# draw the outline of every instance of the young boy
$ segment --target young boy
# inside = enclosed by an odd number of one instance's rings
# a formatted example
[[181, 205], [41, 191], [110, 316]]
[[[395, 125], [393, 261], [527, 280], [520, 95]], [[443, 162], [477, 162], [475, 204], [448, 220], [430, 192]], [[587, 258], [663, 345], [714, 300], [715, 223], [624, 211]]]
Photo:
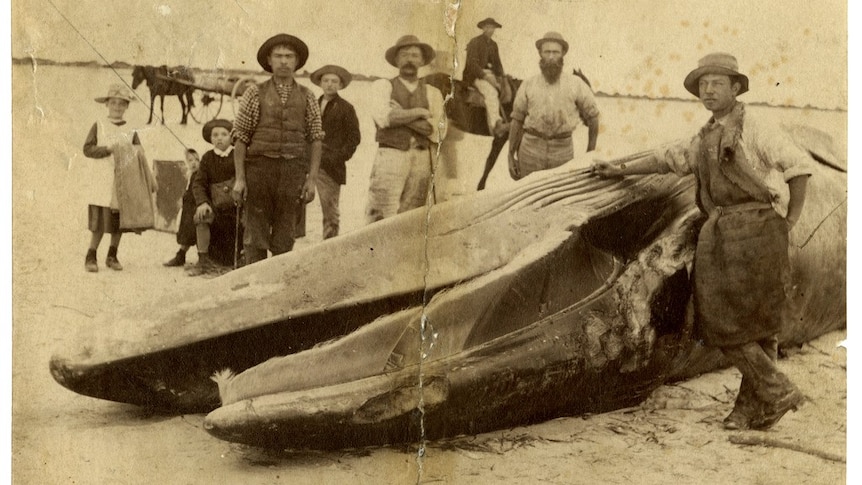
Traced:
[[[151, 194], [157, 190], [157, 185], [143, 154], [137, 133], [128, 127], [123, 117], [131, 102], [134, 98], [130, 90], [121, 84], [111, 85], [106, 96], [95, 98], [96, 102], [105, 104], [108, 112], [107, 118], [96, 121], [90, 130], [84, 143], [83, 152], [90, 161], [85, 168], [86, 172], [83, 187], [88, 203], [88, 228], [92, 234], [85, 262], [85, 269], [89, 272], [98, 272], [97, 249], [105, 232], [110, 234], [110, 245], [105, 263], [108, 268], [117, 271], [124, 269], [117, 257], [118, 248], [123, 232], [140, 232], [152, 227], [153, 219]], [[125, 222], [122, 228], [120, 215], [121, 203], [118, 197], [118, 183], [122, 183], [123, 214]]]
[[197, 175], [192, 179], [192, 188], [197, 206], [194, 217], [198, 255], [198, 263], [189, 269], [189, 276], [220, 273], [224, 266], [232, 266], [236, 261], [237, 242], [242, 238], [242, 231], [237, 222], [237, 211], [231, 197], [231, 193], [235, 176], [234, 155], [230, 135], [233, 126], [231, 122], [223, 119], [215, 119], [205, 124], [202, 131], [203, 139], [214, 146], [203, 155]]
[[346, 184], [346, 161], [352, 157], [361, 139], [358, 120], [353, 105], [339, 96], [338, 91], [348, 86], [352, 79], [351, 74], [343, 68], [335, 65], [326, 65], [310, 75], [311, 81], [323, 89], [323, 94], [319, 99], [323, 130], [325, 134], [321, 159], [321, 164], [317, 179], [317, 188], [323, 213], [323, 238], [327, 239], [339, 235], [339, 206], [340, 186]]
[[185, 158], [187, 171], [190, 175], [188, 184], [182, 200], [182, 212], [176, 239], [180, 247], [175, 256], [163, 265], [167, 267], [181, 267], [185, 265], [186, 259], [186, 253], [191, 246], [196, 245], [196, 230], [194, 220], [194, 216], [196, 209], [196, 205], [194, 196], [192, 183], [200, 167], [200, 157], [197, 151], [191, 147], [185, 150]]

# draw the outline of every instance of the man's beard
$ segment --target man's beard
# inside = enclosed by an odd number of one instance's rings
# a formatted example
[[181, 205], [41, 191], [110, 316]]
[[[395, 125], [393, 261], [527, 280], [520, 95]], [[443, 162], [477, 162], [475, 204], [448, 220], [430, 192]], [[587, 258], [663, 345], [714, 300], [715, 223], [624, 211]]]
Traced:
[[543, 75], [547, 82], [551, 84], [556, 83], [560, 78], [563, 68], [564, 62], [562, 58], [558, 61], [547, 61], [544, 59], [540, 59], [540, 68]]
[[403, 77], [408, 79], [416, 77], [418, 72], [418, 67], [409, 62], [402, 65], [399, 69], [399, 74]]

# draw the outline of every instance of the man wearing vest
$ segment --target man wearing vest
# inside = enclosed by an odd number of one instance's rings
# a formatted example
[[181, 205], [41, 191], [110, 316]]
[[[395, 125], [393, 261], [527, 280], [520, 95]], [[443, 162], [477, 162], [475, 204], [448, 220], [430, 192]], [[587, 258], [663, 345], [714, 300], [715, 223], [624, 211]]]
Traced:
[[390, 64], [399, 69], [399, 75], [391, 80], [378, 80], [372, 85], [373, 119], [377, 128], [376, 139], [379, 145], [371, 174], [368, 205], [366, 211], [366, 222], [371, 223], [426, 204], [431, 177], [433, 157], [442, 136], [438, 131], [443, 115], [443, 98], [441, 92], [418, 78], [418, 68], [426, 65], [435, 57], [435, 51], [430, 45], [420, 42], [416, 36], [407, 35], [400, 38], [397, 43], [386, 51], [385, 58]]
[[289, 34], [278, 34], [265, 42], [258, 51], [257, 58], [260, 65], [274, 76], [262, 83], [249, 86], [242, 95], [234, 126], [236, 178], [233, 196], [238, 201], [244, 201], [245, 218], [244, 251], [247, 265], [265, 259], [269, 250], [274, 255], [291, 251], [294, 244], [294, 231], [302, 205], [314, 199], [316, 182], [321, 156], [323, 133], [319, 106], [313, 92], [294, 81], [294, 73], [306, 63], [308, 56], [308, 47], [303, 41]]

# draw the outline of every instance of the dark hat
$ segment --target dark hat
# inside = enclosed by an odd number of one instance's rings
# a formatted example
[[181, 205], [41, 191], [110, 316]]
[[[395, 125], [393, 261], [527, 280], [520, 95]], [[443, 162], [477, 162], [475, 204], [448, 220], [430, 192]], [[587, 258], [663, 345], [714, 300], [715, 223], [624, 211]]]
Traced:
[[483, 28], [487, 25], [491, 25], [497, 28], [502, 28], [502, 25], [498, 23], [495, 19], [489, 17], [479, 22], [477, 25], [478, 28]]
[[227, 129], [229, 133], [233, 128], [233, 124], [229, 120], [221, 119], [213, 119], [208, 122], [203, 126], [202, 131], [202, 135], [204, 140], [208, 143], [212, 143], [211, 138], [212, 130], [217, 127], [221, 127]]
[[565, 55], [569, 48], [569, 44], [565, 40], [560, 33], [551, 31], [546, 33], [543, 37], [537, 40], [535, 44], [537, 49], [541, 51], [543, 43], [551, 41], [558, 43], [562, 46], [563, 50], [563, 55]]
[[345, 69], [336, 65], [326, 65], [313, 72], [310, 76], [310, 79], [312, 83], [319, 86], [323, 75], [328, 74], [335, 74], [341, 79], [342, 89], [348, 86], [352, 80], [352, 75]]
[[414, 35], [405, 35], [398, 39], [395, 45], [386, 50], [385, 56], [386, 60], [393, 66], [397, 67], [395, 61], [398, 52], [401, 48], [413, 46], [418, 46], [422, 50], [424, 63], [425, 66], [432, 61], [436, 55], [435, 51], [429, 44], [423, 43]]
[[695, 96], [699, 98], [699, 80], [703, 75], [710, 74], [718, 74], [732, 76], [736, 76], [741, 85], [741, 89], [736, 95], [740, 95], [748, 91], [749, 79], [738, 71], [738, 64], [735, 57], [726, 53], [717, 52], [706, 55], [698, 61], [698, 67], [689, 73], [684, 80], [684, 88]]
[[272, 72], [272, 68], [269, 64], [268, 58], [271, 51], [275, 46], [284, 45], [290, 46], [296, 53], [298, 57], [298, 61], [295, 69], [298, 70], [306, 63], [309, 53], [308, 47], [303, 41], [296, 37], [291, 35], [282, 33], [274, 36], [265, 41], [258, 50], [257, 59], [259, 63], [265, 71]]
[[135, 98], [131, 91], [123, 84], [112, 84], [109, 88], [106, 96], [94, 98], [95, 101], [99, 103], [106, 103], [109, 99], [114, 98], [120, 99], [129, 102], [133, 101]]

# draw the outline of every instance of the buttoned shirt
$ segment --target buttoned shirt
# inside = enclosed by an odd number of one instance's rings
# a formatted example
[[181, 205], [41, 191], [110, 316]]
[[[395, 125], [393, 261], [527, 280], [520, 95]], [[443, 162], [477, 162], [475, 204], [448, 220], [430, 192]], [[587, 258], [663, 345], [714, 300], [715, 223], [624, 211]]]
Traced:
[[[245, 91], [241, 97], [232, 135], [232, 139], [239, 140], [249, 144], [256, 127], [260, 118], [260, 101], [259, 88], [258, 84], [252, 84]], [[323, 140], [325, 133], [323, 132], [319, 105], [312, 92], [308, 90], [305, 117], [307, 131], [305, 135], [307, 143]], [[272, 79], [282, 103], [286, 103], [296, 84], [295, 80], [290, 84], [281, 84], [277, 83]]]
[[522, 122], [525, 130], [533, 130], [549, 137], [573, 132], [582, 119], [586, 121], [599, 118], [599, 111], [592, 91], [578, 76], [563, 72], [556, 83], [549, 84], [541, 74], [528, 79], [522, 85], [518, 91], [513, 106], [512, 118]]

